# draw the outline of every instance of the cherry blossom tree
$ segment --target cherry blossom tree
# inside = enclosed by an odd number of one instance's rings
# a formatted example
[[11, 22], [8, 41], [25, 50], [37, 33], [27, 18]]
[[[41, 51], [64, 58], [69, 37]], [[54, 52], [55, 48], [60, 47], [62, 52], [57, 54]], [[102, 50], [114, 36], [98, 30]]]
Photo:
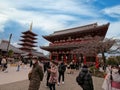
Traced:
[[115, 42], [115, 40], [111, 39], [104, 39], [103, 41], [103, 37], [98, 37], [97, 35], [97, 38], [92, 40], [85, 41], [81, 42], [82, 43], [78, 45], [78, 48], [73, 50], [72, 52], [74, 53], [83, 54], [85, 56], [95, 56], [99, 53], [103, 54], [102, 55], [102, 58], [104, 62], [104, 65], [106, 63], [105, 52], [109, 51], [109, 50]]

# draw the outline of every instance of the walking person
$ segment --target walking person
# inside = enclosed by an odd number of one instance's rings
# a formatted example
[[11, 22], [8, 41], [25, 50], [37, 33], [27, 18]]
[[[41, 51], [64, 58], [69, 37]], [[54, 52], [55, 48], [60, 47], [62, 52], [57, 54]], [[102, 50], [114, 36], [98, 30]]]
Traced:
[[57, 82], [57, 68], [54, 62], [52, 62], [51, 67], [52, 68], [47, 70], [50, 72], [49, 85], [50, 90], [56, 90], [56, 86], [55, 86]]
[[47, 88], [49, 85], [49, 81], [51, 71], [50, 73], [49, 69], [51, 69], [50, 62], [47, 62], [47, 73], [46, 84]]
[[75, 66], [74, 60], [70, 63], [71, 73], [72, 74], [74, 74]]
[[67, 66], [67, 74], [71, 74], [71, 70], [70, 65], [69, 63]]
[[8, 72], [7, 67], [8, 69], [7, 62], [7, 58], [4, 56], [2, 59], [1, 64], [2, 62], [2, 71], [6, 73]]
[[88, 70], [88, 67], [85, 65], [84, 65], [81, 70], [81, 71], [77, 77], [76, 76], [76, 80], [78, 84], [79, 85], [80, 85], [83, 90], [94, 90], [92, 77]]
[[17, 62], [17, 70], [15, 71], [20, 71], [20, 66], [22, 63], [21, 59], [20, 61]]
[[0, 55], [0, 72], [2, 69], [2, 57]]
[[116, 66], [112, 66], [111, 68], [112, 68], [110, 73], [108, 73], [104, 80], [102, 87], [104, 90], [120, 90], [120, 67]]
[[32, 68], [33, 62], [32, 64], [32, 60], [33, 59], [29, 58], [29, 62], [30, 66], [29, 64], [30, 68]]
[[62, 76], [62, 84], [64, 84], [65, 73], [66, 69], [66, 66], [63, 61], [59, 66], [58, 69], [59, 74], [58, 81], [58, 85], [60, 85], [61, 78]]
[[43, 79], [43, 75], [44, 76], [42, 67], [38, 64], [38, 59], [34, 57], [32, 61], [33, 62], [33, 66], [31, 71], [28, 75], [29, 81], [30, 79], [29, 89], [27, 90], [39, 90], [40, 84]]

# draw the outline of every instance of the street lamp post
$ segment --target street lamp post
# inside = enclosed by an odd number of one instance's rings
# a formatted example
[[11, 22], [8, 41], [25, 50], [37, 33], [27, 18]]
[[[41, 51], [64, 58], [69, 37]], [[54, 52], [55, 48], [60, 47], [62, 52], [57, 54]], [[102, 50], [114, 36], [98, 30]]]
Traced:
[[7, 48], [7, 56], [8, 54], [9, 48], [12, 36], [12, 34], [10, 34], [9, 39], [8, 45]]

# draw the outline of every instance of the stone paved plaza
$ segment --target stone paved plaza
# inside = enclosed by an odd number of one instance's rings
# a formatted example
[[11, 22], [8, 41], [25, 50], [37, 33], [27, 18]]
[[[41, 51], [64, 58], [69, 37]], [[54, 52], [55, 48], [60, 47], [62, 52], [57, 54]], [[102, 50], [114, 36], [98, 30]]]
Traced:
[[[24, 69], [19, 72], [16, 72], [11, 70], [7, 73], [0, 72], [0, 90], [28, 90], [29, 80], [27, 80], [27, 73], [28, 73], [30, 69]], [[66, 74], [65, 77], [66, 77], [65, 80], [65, 84], [63, 85], [58, 86], [57, 85], [56, 90], [82, 90], [77, 84], [75, 80], [76, 76], [78, 75], [78, 71], [74, 71], [76, 72], [73, 74]], [[94, 77], [93, 77], [94, 86], [94, 90], [102, 90], [101, 85], [102, 87], [103, 79]], [[45, 86], [46, 74], [43, 81], [41, 84], [40, 90], [49, 90], [49, 88]], [[6, 81], [8, 82], [5, 82]]]

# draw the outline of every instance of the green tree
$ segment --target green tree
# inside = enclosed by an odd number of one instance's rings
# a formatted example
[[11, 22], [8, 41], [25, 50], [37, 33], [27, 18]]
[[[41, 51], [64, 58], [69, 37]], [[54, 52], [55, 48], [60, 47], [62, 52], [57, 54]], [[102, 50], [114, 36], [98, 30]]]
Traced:
[[110, 65], [118, 65], [118, 59], [117, 61], [116, 57], [110, 57], [109, 59], [108, 57], [107, 64]]
[[13, 50], [9, 50], [8, 52], [8, 56], [11, 57], [12, 57], [14, 53]]

